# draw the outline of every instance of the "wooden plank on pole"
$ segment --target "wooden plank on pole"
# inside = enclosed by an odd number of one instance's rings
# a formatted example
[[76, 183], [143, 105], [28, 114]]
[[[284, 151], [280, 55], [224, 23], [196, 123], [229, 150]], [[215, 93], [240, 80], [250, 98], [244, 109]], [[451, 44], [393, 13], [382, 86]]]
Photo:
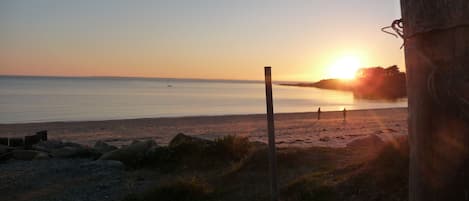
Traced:
[[410, 150], [409, 201], [456, 201], [469, 200], [469, 124], [468, 120], [469, 80], [469, 0], [401, 0], [402, 16], [404, 27], [405, 49], [409, 109], [409, 138]]
[[269, 165], [271, 180], [271, 201], [278, 201], [278, 195], [277, 172], [277, 165], [276, 154], [275, 137], [274, 118], [273, 105], [272, 90], [271, 71], [271, 67], [268, 66], [264, 68], [265, 72], [266, 97], [267, 115], [268, 134], [269, 152]]

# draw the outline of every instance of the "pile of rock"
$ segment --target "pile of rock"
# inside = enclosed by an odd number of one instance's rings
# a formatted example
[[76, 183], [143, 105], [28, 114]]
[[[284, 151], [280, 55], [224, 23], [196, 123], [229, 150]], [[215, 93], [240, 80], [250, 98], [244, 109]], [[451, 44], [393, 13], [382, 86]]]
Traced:
[[11, 159], [22, 160], [35, 160], [39, 159], [60, 158], [98, 158], [101, 154], [92, 148], [82, 145], [74, 143], [69, 142], [65, 142], [52, 140], [53, 141], [42, 141], [29, 147], [9, 147], [1, 145], [0, 152], [0, 161], [5, 160]]
[[0, 145], [0, 161], [5, 161], [10, 159], [17, 160], [34, 160], [56, 158], [87, 158], [95, 160], [97, 159], [102, 160], [111, 160], [120, 161], [127, 165], [144, 159], [146, 155], [159, 146], [152, 140], [140, 141], [135, 141], [128, 145], [118, 148], [101, 141], [96, 142], [94, 146], [92, 147], [70, 142], [66, 142], [57, 140], [50, 140], [48, 141], [41, 141], [28, 147], [23, 146], [21, 147], [13, 147], [2, 145]]
[[130, 144], [122, 147], [119, 149], [114, 149], [108, 147], [102, 143], [96, 143], [95, 148], [100, 147], [101, 150], [111, 150], [103, 154], [98, 160], [114, 160], [119, 161], [123, 163], [128, 166], [136, 166], [143, 162], [148, 158], [147, 156], [151, 155], [155, 150], [159, 148], [155, 141], [151, 140], [146, 140], [144, 141], [134, 141]]
[[55, 158], [88, 158], [97, 159], [103, 154], [117, 149], [117, 147], [112, 146], [100, 141], [97, 142], [94, 147], [90, 147], [75, 143], [55, 140], [48, 141], [47, 136], [47, 130], [37, 132], [35, 135], [26, 136], [23, 138], [0, 138], [0, 161], [5, 161], [10, 159], [23, 160], [31, 160]]
[[[27, 146], [15, 147], [0, 145], [0, 161], [5, 161], [10, 159], [19, 160], [34, 160], [56, 158], [85, 158], [93, 160], [108, 160], [119, 161], [129, 168], [136, 168], [148, 166], [156, 166], [161, 167], [171, 165], [200, 165], [202, 160], [208, 159], [213, 162], [228, 160], [223, 154], [228, 151], [215, 142], [187, 135], [180, 133], [173, 138], [168, 146], [158, 146], [156, 142], [152, 140], [134, 141], [130, 144], [119, 148], [108, 144], [102, 141], [96, 142], [94, 146], [87, 146], [75, 143], [55, 140], [41, 141]], [[10, 146], [12, 142], [10, 138]]]

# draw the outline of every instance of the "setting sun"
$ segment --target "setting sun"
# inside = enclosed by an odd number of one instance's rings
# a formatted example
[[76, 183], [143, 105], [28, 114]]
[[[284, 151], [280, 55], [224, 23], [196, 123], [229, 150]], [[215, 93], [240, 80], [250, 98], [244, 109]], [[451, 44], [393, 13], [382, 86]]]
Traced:
[[360, 59], [356, 56], [345, 56], [337, 60], [328, 68], [327, 73], [327, 77], [330, 78], [348, 79], [352, 79], [355, 78], [356, 71], [362, 66]]

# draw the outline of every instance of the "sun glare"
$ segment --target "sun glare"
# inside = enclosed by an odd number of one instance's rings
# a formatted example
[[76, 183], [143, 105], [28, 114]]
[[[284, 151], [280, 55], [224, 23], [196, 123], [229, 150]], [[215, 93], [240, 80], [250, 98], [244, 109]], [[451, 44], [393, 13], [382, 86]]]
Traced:
[[361, 66], [361, 62], [359, 58], [355, 56], [345, 56], [341, 58], [340, 58], [331, 65], [328, 69], [327, 74], [328, 78], [349, 79], [354, 79], [357, 71]]

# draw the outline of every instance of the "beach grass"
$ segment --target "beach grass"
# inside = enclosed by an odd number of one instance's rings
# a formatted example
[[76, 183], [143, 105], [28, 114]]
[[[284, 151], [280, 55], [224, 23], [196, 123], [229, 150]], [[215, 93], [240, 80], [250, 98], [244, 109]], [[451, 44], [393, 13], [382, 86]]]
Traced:
[[[278, 150], [278, 173], [280, 184], [280, 196], [282, 201], [303, 201], [312, 200], [325, 201], [344, 200], [348, 201], [369, 200], [395, 201], [407, 199], [408, 148], [406, 139], [398, 142], [386, 143], [379, 147], [373, 146], [365, 146], [349, 148], [322, 148], [318, 147], [306, 148], [284, 148]], [[173, 167], [183, 166], [187, 168], [177, 168], [166, 174], [165, 179], [161, 179], [152, 186], [141, 192], [130, 194], [123, 200], [127, 201], [160, 200], [170, 200], [175, 201], [196, 200], [269, 200], [270, 193], [266, 146], [250, 144], [250, 149], [246, 149], [245, 139], [232, 136], [216, 140], [210, 152], [203, 152], [206, 156], [192, 160], [205, 164], [207, 160], [226, 159], [226, 163], [215, 165], [205, 166], [201, 168], [187, 167], [188, 163], [176, 163]], [[202, 157], [197, 154], [191, 154], [186, 157]], [[150, 171], [162, 171], [157, 168]]]

